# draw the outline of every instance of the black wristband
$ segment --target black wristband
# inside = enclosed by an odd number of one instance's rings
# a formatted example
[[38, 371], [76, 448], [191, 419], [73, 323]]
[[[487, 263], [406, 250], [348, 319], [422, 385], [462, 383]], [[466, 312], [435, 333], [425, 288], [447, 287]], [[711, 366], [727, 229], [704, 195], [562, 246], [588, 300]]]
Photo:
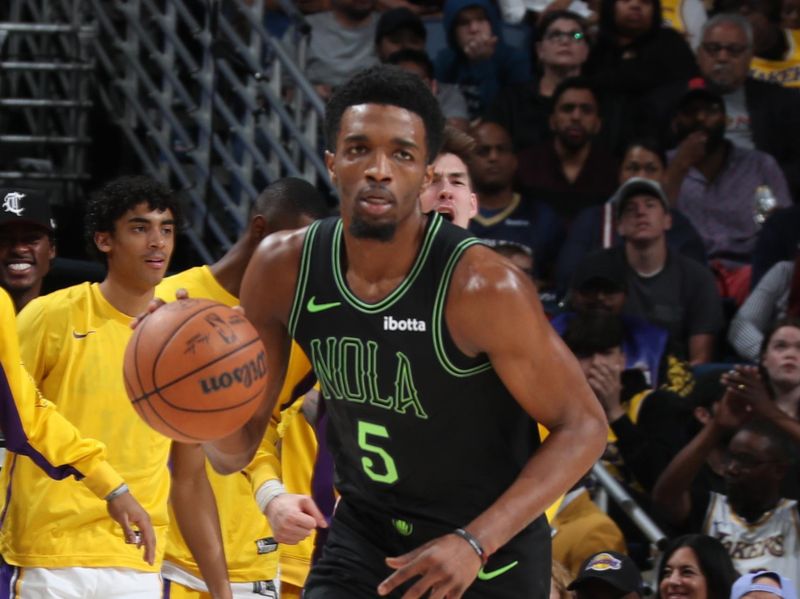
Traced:
[[452, 534], [460, 537], [468, 543], [480, 558], [481, 564], [483, 567], [488, 560], [488, 556], [485, 551], [480, 542], [476, 537], [464, 529], [462, 527], [454, 530]]

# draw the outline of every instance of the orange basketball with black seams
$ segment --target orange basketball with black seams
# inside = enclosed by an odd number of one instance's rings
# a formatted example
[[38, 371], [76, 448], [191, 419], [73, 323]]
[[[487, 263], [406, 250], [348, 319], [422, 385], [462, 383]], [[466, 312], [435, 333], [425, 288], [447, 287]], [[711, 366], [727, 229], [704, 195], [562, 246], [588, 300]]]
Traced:
[[124, 364], [124, 381], [129, 396], [136, 411], [152, 428], [177, 441], [195, 443], [221, 438], [240, 428], [253, 415], [263, 396], [267, 379], [265, 350], [257, 332], [241, 312], [210, 300], [189, 298], [166, 304], [144, 319], [137, 327], [126, 348]]

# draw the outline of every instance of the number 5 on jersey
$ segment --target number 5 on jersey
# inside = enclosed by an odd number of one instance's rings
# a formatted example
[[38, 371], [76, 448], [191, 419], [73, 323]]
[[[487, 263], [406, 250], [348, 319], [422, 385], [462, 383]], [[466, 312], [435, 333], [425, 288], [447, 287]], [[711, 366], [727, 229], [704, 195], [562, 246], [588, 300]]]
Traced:
[[[398, 475], [394, 460], [383, 448], [371, 443], [371, 439], [379, 440], [389, 438], [389, 434], [385, 426], [359, 421], [358, 426], [358, 445], [367, 455], [361, 457], [361, 464], [365, 472], [373, 481], [386, 484], [392, 484], [398, 480]], [[378, 458], [383, 464], [379, 465]]]

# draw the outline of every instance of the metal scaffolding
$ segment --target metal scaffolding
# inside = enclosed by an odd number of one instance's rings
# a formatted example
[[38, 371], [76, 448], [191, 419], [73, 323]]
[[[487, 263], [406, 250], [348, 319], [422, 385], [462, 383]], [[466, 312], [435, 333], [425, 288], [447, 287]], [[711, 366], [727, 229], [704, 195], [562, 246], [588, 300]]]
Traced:
[[95, 66], [90, 48], [96, 35], [96, 28], [86, 19], [86, 0], [10, 0], [0, 11], [0, 143], [8, 157], [0, 169], [0, 179], [19, 184], [45, 185], [54, 188], [53, 202], [70, 203], [79, 194], [82, 181], [87, 180], [86, 163], [87, 147], [90, 141], [88, 134], [88, 111], [92, 108], [91, 91]]
[[187, 234], [197, 255], [208, 263], [227, 250], [243, 228], [253, 201], [265, 184], [284, 176], [300, 176], [324, 188], [329, 182], [319, 148], [319, 124], [325, 107], [301, 72], [307, 39], [300, 26], [289, 57], [285, 47], [266, 32], [263, 3], [240, 0], [85, 0], [8, 0], [0, 10], [0, 144], [15, 147], [15, 168], [0, 173], [0, 179], [46, 179], [62, 182], [70, 202], [82, 194], [81, 183], [87, 179], [87, 149], [91, 142], [87, 116], [95, 97], [142, 166], [138, 169], [171, 185], [184, 196], [189, 222]]

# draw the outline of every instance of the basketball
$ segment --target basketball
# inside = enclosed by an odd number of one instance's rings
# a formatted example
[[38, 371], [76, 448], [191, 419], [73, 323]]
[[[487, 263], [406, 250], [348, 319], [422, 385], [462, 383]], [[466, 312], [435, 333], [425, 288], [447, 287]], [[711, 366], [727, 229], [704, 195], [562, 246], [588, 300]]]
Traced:
[[127, 346], [124, 361], [124, 383], [133, 407], [145, 422], [159, 432], [177, 441], [195, 443], [219, 439], [238, 429], [252, 416], [260, 402], [266, 386], [266, 354], [258, 333], [242, 313], [210, 300], [190, 298], [167, 303], [145, 318], [137, 327]]

